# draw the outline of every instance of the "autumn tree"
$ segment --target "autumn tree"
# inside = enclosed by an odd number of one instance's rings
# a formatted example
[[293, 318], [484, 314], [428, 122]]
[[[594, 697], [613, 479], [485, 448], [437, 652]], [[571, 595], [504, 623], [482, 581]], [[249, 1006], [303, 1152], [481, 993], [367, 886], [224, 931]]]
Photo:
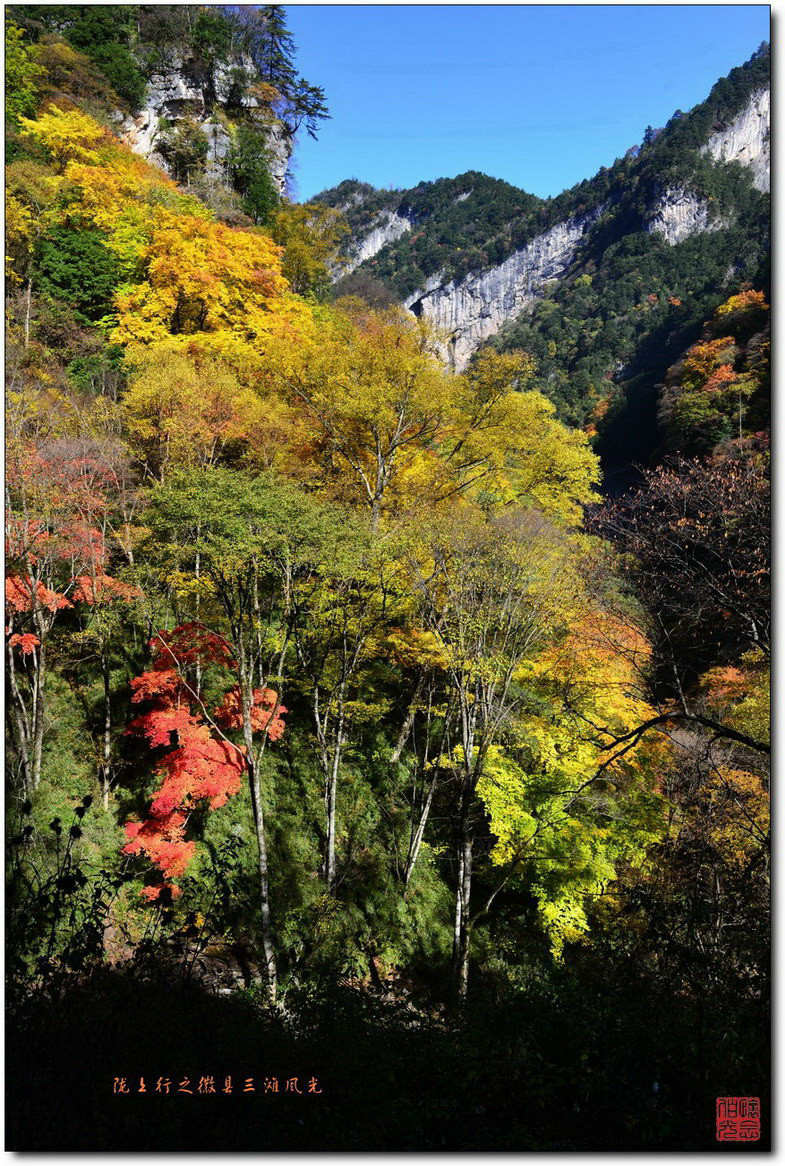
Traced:
[[331, 271], [338, 260], [341, 246], [348, 233], [348, 225], [342, 215], [334, 209], [317, 203], [299, 204], [285, 202], [279, 206], [271, 218], [270, 228], [273, 239], [283, 248], [282, 271], [294, 291], [301, 295], [312, 294], [318, 298], [324, 299], [331, 282]]
[[543, 516], [525, 511], [489, 522], [476, 513], [459, 513], [451, 520], [444, 520], [428, 541], [428, 554], [413, 569], [426, 624], [439, 646], [454, 704], [454, 729], [449, 738], [450, 765], [455, 773], [456, 889], [453, 952], [453, 968], [457, 995], [465, 996], [468, 982], [471, 896], [475, 840], [483, 819], [475, 796], [490, 754], [525, 707], [526, 692], [519, 682], [522, 670], [559, 632], [579, 586], [567, 547], [568, 537]]
[[[419, 567], [418, 585], [428, 626], [440, 650], [437, 668], [445, 674], [441, 704], [429, 701], [425, 730], [436, 744], [426, 805], [431, 801], [437, 775], [453, 809], [456, 886], [452, 967], [458, 998], [466, 996], [472, 933], [505, 889], [518, 886], [534, 899], [555, 953], [588, 930], [585, 901], [614, 879], [617, 862], [643, 862], [647, 846], [658, 837], [661, 811], [653, 791], [653, 767], [642, 754], [609, 760], [606, 752], [608, 733], [622, 732], [648, 714], [644, 679], [649, 647], [636, 628], [613, 611], [596, 588], [596, 548], [534, 511], [517, 511], [491, 521], [456, 519], [431, 540], [431, 565]], [[472, 889], [479, 866], [485, 891], [480, 904], [472, 905]]]
[[[628, 496], [607, 505], [598, 515], [598, 528], [629, 556], [628, 575], [643, 607], [651, 617], [655, 659], [655, 699], [659, 702], [658, 723], [690, 722], [730, 739], [741, 732], [703, 708], [695, 686], [700, 674], [713, 665], [734, 663], [743, 652], [756, 652], [768, 658], [770, 630], [769, 581], [769, 481], [764, 457], [751, 456], [744, 459], [680, 459], [645, 474], [643, 486]], [[767, 751], [768, 745], [753, 733], [741, 735], [749, 746]]]
[[476, 498], [488, 507], [526, 500], [547, 506], [576, 494], [588, 501], [598, 466], [582, 434], [571, 432], [553, 418], [552, 405], [538, 393], [522, 392], [532, 374], [532, 361], [523, 354], [487, 354], [465, 379], [445, 372], [434, 355], [434, 338], [423, 320], [412, 320], [398, 308], [376, 312], [357, 302], [347, 303], [315, 344], [305, 344], [294, 354], [289, 346], [270, 349], [270, 379], [302, 403], [313, 429], [322, 480], [337, 496], [368, 506], [375, 527], [385, 512], [399, 513], [464, 497]]
[[365, 516], [353, 516], [331, 532], [323, 547], [324, 565], [311, 577], [300, 577], [293, 590], [294, 616], [292, 627], [300, 682], [311, 712], [324, 784], [325, 827], [323, 875], [329, 892], [335, 892], [337, 872], [337, 799], [345, 750], [359, 731], [378, 717], [385, 706], [374, 698], [370, 668], [379, 651], [378, 641], [404, 605], [405, 581], [393, 538], [373, 538]]
[[631, 620], [599, 603], [589, 589], [575, 592], [561, 631], [530, 661], [519, 679], [525, 682], [526, 697], [504, 737], [489, 757], [476, 793], [487, 814], [490, 837], [486, 844], [488, 895], [469, 917], [472, 929], [505, 889], [522, 888], [536, 903], [539, 920], [557, 960], [566, 944], [585, 940], [590, 934], [591, 903], [615, 884], [619, 871], [647, 870], [650, 850], [663, 837], [665, 814], [658, 773], [673, 750], [662, 737], [637, 742], [634, 752], [608, 757], [607, 735], [623, 732], [651, 713], [644, 680], [651, 649]]
[[710, 999], [765, 998], [769, 958], [770, 876], [770, 816], [768, 779], [742, 745], [680, 736], [681, 746], [662, 758], [658, 767], [666, 809], [664, 832], [651, 850], [652, 861], [642, 870], [621, 870], [617, 883], [618, 907], [604, 926], [606, 940], [627, 951], [636, 968], [644, 969], [670, 996], [681, 992], [698, 1002], [697, 1039], [703, 1039], [705, 1007]]
[[239, 379], [228, 360], [216, 354], [202, 351], [195, 344], [191, 352], [169, 340], [148, 348], [137, 345], [131, 353], [132, 370], [123, 403], [131, 438], [147, 475], [163, 483], [170, 470], [187, 466], [206, 467], [240, 457], [251, 446], [261, 446], [274, 425], [276, 410]]
[[486, 348], [476, 355], [463, 378], [458, 378], [458, 405], [453, 426], [444, 444], [444, 460], [449, 476], [439, 490], [439, 500], [448, 500], [457, 495], [473, 498], [487, 511], [515, 504], [529, 505], [574, 522], [582, 517], [582, 508], [592, 497], [599, 474], [598, 463], [583, 434], [556, 421], [554, 408], [546, 398], [530, 389], [536, 366], [529, 354], [519, 349], [502, 354]]
[[108, 139], [107, 131], [91, 118], [77, 109], [66, 110], [53, 106], [34, 121], [20, 116], [19, 121], [24, 133], [41, 143], [52, 155], [58, 174], [63, 174], [69, 162], [92, 164], [98, 162], [97, 148]]
[[[52, 208], [44, 233], [73, 242], [71, 260], [59, 250], [49, 258], [58, 264], [57, 286], [81, 287], [77, 271], [87, 245], [113, 265], [108, 287], [102, 289], [102, 301], [111, 300], [112, 341], [119, 344], [146, 344], [196, 336], [216, 351], [262, 352], [270, 337], [284, 335], [288, 342], [309, 329], [313, 313], [292, 293], [281, 271], [281, 251], [268, 235], [212, 221], [212, 214], [197, 198], [182, 193], [162, 172], [134, 154], [85, 113], [52, 105], [39, 119], [22, 119], [23, 130], [51, 157], [53, 171], [43, 184], [50, 196]], [[26, 199], [14, 194], [15, 251], [28, 252], [39, 231]]]
[[119, 342], [149, 342], [166, 339], [171, 335], [186, 336], [203, 333], [260, 343], [281, 324], [296, 324], [298, 319], [307, 319], [307, 311], [287, 293], [276, 246], [264, 235], [234, 230], [221, 224], [160, 209], [154, 216], [151, 237], [142, 255], [146, 276], [135, 288], [117, 296], [118, 325], [112, 336]]
[[116, 484], [113, 469], [93, 447], [61, 440], [38, 447], [26, 440], [10, 446], [7, 487], [6, 532], [9, 571], [6, 576], [6, 644], [16, 742], [26, 791], [39, 787], [46, 716], [46, 690], [49, 638], [59, 614], [78, 603], [93, 607], [119, 600], [126, 602], [138, 596], [138, 589], [108, 573], [110, 553], [117, 547], [110, 516], [113, 508], [112, 489]]
[[732, 296], [716, 310], [713, 318], [705, 325], [701, 339], [689, 348], [683, 358], [669, 369], [660, 400], [659, 415], [671, 443], [683, 452], [709, 453], [721, 444], [740, 442], [768, 428], [770, 411], [769, 332], [769, 307], [762, 292], [749, 289]]
[[167, 574], [176, 571], [174, 581], [183, 601], [198, 602], [201, 621], [212, 633], [220, 635], [230, 649], [237, 678], [236, 725], [241, 732], [257, 843], [261, 935], [270, 994], [274, 999], [278, 980], [269, 885], [269, 852], [265, 813], [262, 763], [278, 709], [273, 707], [270, 718], [261, 729], [254, 715], [256, 692], [275, 691], [279, 702], [284, 698], [285, 665], [292, 648], [293, 592], [296, 578], [311, 571], [320, 560], [320, 542], [323, 519], [319, 506], [293, 485], [270, 475], [253, 478], [215, 467], [197, 474], [184, 472], [152, 490], [146, 519], [156, 544], [161, 567]]
[[[240, 790], [248, 754], [228, 737], [223, 729], [237, 729], [242, 723], [242, 698], [236, 685], [227, 689], [222, 701], [209, 713], [200, 684], [206, 668], [216, 666], [231, 674], [236, 670], [233, 650], [222, 638], [198, 624], [189, 624], [156, 633], [151, 642], [152, 670], [132, 680], [133, 703], [149, 706], [129, 725], [128, 732], [142, 737], [151, 749], [166, 748], [155, 769], [162, 780], [144, 822], [127, 822], [125, 854], [143, 854], [158, 868], [159, 879], [144, 888], [143, 893], [148, 900], [169, 900], [181, 892], [172, 879], [184, 875], [195, 851], [195, 842], [184, 838], [189, 817], [200, 801], [207, 800], [211, 809], [217, 809]], [[284, 709], [273, 689], [253, 690], [250, 715], [253, 730], [264, 734], [265, 740], [278, 741], [284, 730]]]
[[325, 328], [317, 343], [309, 344], [293, 354], [288, 347], [274, 352], [272, 377], [304, 407], [320, 449], [317, 454], [325, 484], [335, 483], [339, 497], [363, 502], [369, 509], [373, 526], [377, 527], [389, 493], [399, 479], [427, 454], [447, 416], [451, 397], [451, 383], [431, 355], [424, 331], [396, 309], [384, 313], [363, 315], [357, 320], [343, 315]]

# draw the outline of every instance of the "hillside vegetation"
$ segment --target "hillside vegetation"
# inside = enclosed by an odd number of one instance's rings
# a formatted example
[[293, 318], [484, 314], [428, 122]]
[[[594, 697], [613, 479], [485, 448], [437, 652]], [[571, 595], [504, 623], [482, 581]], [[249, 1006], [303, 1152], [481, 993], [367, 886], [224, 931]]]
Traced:
[[[432, 330], [401, 308], [328, 292], [354, 185], [326, 206], [280, 202], [255, 216], [139, 158], [113, 131], [143, 57], [133, 22], [157, 21], [153, 6], [130, 6], [111, 39], [78, 31], [104, 19], [100, 9], [27, 6], [9, 26], [6, 603], [10, 1144], [20, 1149], [706, 1149], [716, 1095], [767, 1095], [768, 833], [768, 499], [766, 298], [759, 286], [736, 292], [700, 319], [707, 333], [673, 354], [662, 412], [673, 456], [616, 503], [602, 503], [599, 457], [545, 378], [538, 346], [482, 348], [463, 375], [444, 368]], [[460, 228], [469, 184], [488, 201], [477, 231], [501, 238], [511, 207], [524, 233], [556, 211], [477, 174], [439, 186], [440, 231]], [[190, 5], [167, 13], [213, 44], [230, 16]], [[571, 284], [585, 321], [617, 286], [599, 270]], [[162, 1088], [208, 1078], [207, 1120]], [[560, 207], [607, 196], [608, 177]], [[411, 215], [425, 215], [431, 194], [410, 192]]]
[[[700, 151], [710, 134], [728, 126], [753, 95], [769, 86], [770, 60], [766, 44], [748, 62], [717, 82], [706, 101], [687, 113], [677, 111], [662, 130], [647, 129], [642, 145], [556, 198], [543, 200], [476, 172], [419, 186], [407, 192], [376, 191], [362, 183], [346, 182], [316, 198], [327, 205], [345, 207], [353, 241], [361, 240], [381, 210], [394, 210], [413, 219], [413, 229], [369, 259], [336, 288], [364, 292], [368, 276], [388, 287], [395, 298], [404, 299], [436, 275], [442, 284], [493, 267], [559, 222], [600, 211], [565, 276], [553, 282], [517, 319], [508, 321], [489, 343], [500, 350], [525, 349], [536, 359], [535, 387], [555, 403], [559, 416], [572, 425], [588, 426], [608, 470], [650, 457], [660, 440], [657, 430], [657, 388], [673, 360], [698, 337], [703, 323], [729, 295], [750, 286], [769, 292], [769, 197], [755, 188], [749, 171], [739, 164], [717, 163]], [[706, 202], [715, 229], [695, 234], [672, 246], [649, 223], [663, 195], [674, 188]]]

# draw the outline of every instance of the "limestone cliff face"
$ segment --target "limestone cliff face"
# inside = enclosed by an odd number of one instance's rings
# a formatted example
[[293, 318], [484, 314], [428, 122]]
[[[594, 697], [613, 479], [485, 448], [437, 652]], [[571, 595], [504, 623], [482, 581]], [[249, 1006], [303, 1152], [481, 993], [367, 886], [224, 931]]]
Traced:
[[[770, 90], [764, 89], [751, 95], [747, 104], [730, 124], [712, 134], [700, 151], [720, 163], [738, 162], [750, 169], [754, 185], [761, 191], [770, 190]], [[662, 235], [669, 244], [674, 245], [699, 232], [721, 229], [729, 224], [712, 216], [708, 203], [683, 188], [667, 189], [649, 216], [646, 229]]]
[[[468, 239], [479, 254], [486, 237], [496, 246], [498, 224], [483, 224], [480, 239], [459, 216], [449, 217], [443, 179], [388, 196], [364, 184], [347, 182], [342, 209], [353, 212], [368, 199], [368, 213], [349, 216], [360, 223], [342, 264], [334, 273], [337, 279], [360, 267], [394, 287], [421, 285], [402, 302], [413, 314], [426, 316], [443, 338], [442, 357], [457, 370], [464, 369], [474, 351], [547, 291], [548, 282], [563, 279], [583, 254], [594, 263], [601, 263], [596, 250], [630, 232], [647, 231], [673, 247], [697, 235], [745, 226], [743, 204], [695, 193], [696, 183], [687, 157], [682, 173], [660, 180], [644, 166], [650, 155], [635, 149], [631, 166], [633, 180], [642, 172], [649, 198], [641, 219], [640, 185], [623, 174], [608, 185], [607, 173], [595, 197], [604, 199], [606, 205], [588, 214], [583, 209], [592, 203], [582, 197], [563, 211], [564, 219], [495, 266], [454, 278], [448, 250], [444, 250], [445, 268], [427, 276], [434, 252], [426, 246], [427, 263], [409, 243], [421, 237], [445, 247], [444, 238], [454, 238], [463, 251]], [[725, 122], [704, 120], [705, 111], [699, 106], [701, 152], [717, 163], [740, 163], [748, 168], [754, 185], [761, 191], [769, 190], [769, 128], [770, 94], [764, 72], [757, 67], [756, 80], [743, 107]], [[607, 207], [609, 214], [601, 236], [585, 241], [586, 232]], [[452, 204], [465, 201], [474, 191], [461, 187]], [[519, 209], [511, 212], [516, 232], [524, 218]], [[367, 263], [382, 251], [380, 263]], [[499, 197], [510, 197], [504, 189]]]
[[547, 282], [561, 276], [571, 263], [581, 239], [603, 209], [599, 208], [588, 216], [570, 218], [537, 237], [498, 266], [466, 277], [459, 281], [441, 282], [438, 275], [430, 278], [425, 286], [406, 299], [403, 304], [417, 315], [425, 315], [445, 337], [443, 357], [458, 371], [464, 369], [475, 349], [538, 297]]
[[340, 276], [348, 275], [364, 262], [374, 257], [385, 245], [398, 239], [412, 228], [414, 220], [397, 210], [393, 211], [386, 210], [381, 212], [373, 219], [369, 231], [351, 246], [345, 261], [335, 273]]
[[724, 162], [737, 161], [750, 168], [755, 186], [762, 191], [770, 191], [770, 89], [761, 89], [752, 95], [747, 105], [728, 126], [714, 133], [703, 148], [715, 161]]
[[[226, 113], [227, 106], [236, 101], [235, 93], [237, 72], [252, 75], [255, 70], [250, 58], [239, 55], [235, 61], [208, 66], [174, 51], [157, 72], [150, 77], [144, 107], [136, 114], [125, 119], [120, 128], [121, 135], [133, 151], [167, 170], [167, 162], [158, 149], [162, 119], [174, 126], [185, 118], [193, 119], [202, 129], [208, 144], [206, 174], [218, 183], [225, 180], [224, 164], [231, 142]], [[267, 148], [271, 163], [271, 173], [279, 193], [283, 193], [293, 145], [292, 135], [281, 121], [272, 120], [267, 131]], [[245, 94], [238, 103], [248, 110], [258, 108], [255, 97]]]
[[670, 245], [674, 245], [700, 232], [720, 229], [724, 224], [718, 219], [712, 219], [708, 203], [683, 188], [669, 188], [653, 209], [646, 225], [647, 232], [661, 234]]

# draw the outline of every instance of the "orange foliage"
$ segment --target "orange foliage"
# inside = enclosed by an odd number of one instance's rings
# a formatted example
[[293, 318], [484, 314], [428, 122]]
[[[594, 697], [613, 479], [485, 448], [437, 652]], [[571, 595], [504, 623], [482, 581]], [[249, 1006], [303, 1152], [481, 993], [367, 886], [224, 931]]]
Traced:
[[129, 601], [142, 596], [142, 592], [137, 586], [130, 585], [108, 575], [102, 573], [94, 575], [79, 575], [76, 580], [77, 585], [73, 593], [74, 599], [92, 605], [98, 602], [118, 599]]
[[[271, 741], [279, 740], [283, 734], [285, 726], [281, 716], [289, 710], [278, 703], [278, 693], [269, 688], [253, 689], [253, 701], [250, 714], [251, 726], [255, 732], [264, 732]], [[222, 728], [241, 728], [243, 724], [243, 713], [240, 689], [236, 687], [227, 692], [222, 703], [215, 711], [215, 720]]]
[[[232, 665], [234, 657], [230, 644], [201, 624], [193, 623], [158, 633], [151, 642], [154, 668], [131, 681], [132, 704], [149, 703], [152, 707], [133, 721], [127, 731], [141, 735], [150, 747], [167, 749], [155, 768], [162, 781], [151, 802], [145, 822], [127, 822], [124, 854], [145, 854], [164, 878], [141, 892], [150, 901], [157, 901], [165, 889], [174, 897], [181, 892], [171, 880], [185, 873], [195, 853], [195, 843], [184, 838], [189, 815], [200, 801], [206, 801], [211, 809], [217, 809], [240, 790], [246, 766], [244, 749], [225, 739], [217, 739], [204, 719], [202, 702], [183, 676], [183, 669], [198, 664]], [[265, 732], [271, 740], [279, 740], [285, 730], [282, 716], [287, 710], [279, 704], [277, 693], [267, 688], [254, 690], [251, 722], [254, 732]], [[215, 727], [238, 728], [243, 724], [241, 696], [238, 685], [228, 691], [212, 718]]]
[[733, 336], [725, 336], [712, 340], [699, 342], [690, 348], [684, 362], [685, 383], [690, 387], [696, 388], [704, 384], [716, 369], [723, 365], [731, 364], [736, 355], [735, 341]]
[[281, 273], [280, 250], [265, 234], [239, 230], [195, 216], [158, 209], [153, 213], [151, 235], [140, 253], [147, 277], [130, 290], [117, 295], [118, 325], [111, 337], [118, 343], [140, 342], [146, 344], [176, 336], [222, 333], [228, 340], [255, 343], [290, 322], [309, 319], [310, 310], [288, 293], [288, 285]]
[[703, 387], [703, 391], [715, 391], [736, 381], [736, 375], [731, 364], [723, 364], [713, 372]]
[[30, 578], [16, 575], [6, 576], [5, 585], [6, 601], [10, 609], [17, 612], [29, 612], [37, 606], [46, 608], [53, 613], [60, 609], [73, 606], [66, 596], [48, 588], [42, 582], [34, 582]]
[[22, 634], [14, 633], [9, 640], [10, 647], [19, 647], [24, 655], [28, 655], [34, 652], [35, 648], [40, 646], [40, 640], [36, 635], [31, 633]]
[[748, 312], [752, 311], [764, 313], [770, 310], [763, 292], [748, 289], [730, 298], [716, 310], [715, 315], [718, 319], [741, 312]]

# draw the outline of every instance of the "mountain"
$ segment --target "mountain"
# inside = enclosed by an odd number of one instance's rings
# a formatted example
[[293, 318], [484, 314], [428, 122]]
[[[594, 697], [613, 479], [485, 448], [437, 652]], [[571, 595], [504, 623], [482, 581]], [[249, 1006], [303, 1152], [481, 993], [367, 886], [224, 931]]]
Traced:
[[31, 48], [38, 72], [42, 75], [41, 96], [50, 102], [78, 106], [110, 125], [133, 151], [157, 166], [220, 212], [234, 201], [258, 224], [284, 193], [296, 134], [302, 125], [312, 135], [319, 120], [327, 116], [322, 90], [298, 76], [293, 63], [295, 47], [282, 10], [276, 6], [126, 5], [15, 5], [12, 19]]
[[537, 387], [553, 400], [565, 421], [594, 428], [606, 460], [632, 460], [649, 454], [656, 430], [656, 385], [720, 304], [746, 283], [766, 290], [769, 278], [769, 48], [764, 44], [749, 61], [718, 81], [705, 101], [686, 114], [678, 110], [661, 131], [648, 129], [641, 145], [558, 197], [544, 200], [476, 172], [422, 184], [405, 192], [377, 189], [352, 179], [315, 199], [344, 211], [352, 230], [335, 283], [337, 293], [367, 290], [369, 278], [417, 315], [430, 318], [443, 335], [443, 358], [460, 371], [482, 344], [529, 350], [539, 363]]

